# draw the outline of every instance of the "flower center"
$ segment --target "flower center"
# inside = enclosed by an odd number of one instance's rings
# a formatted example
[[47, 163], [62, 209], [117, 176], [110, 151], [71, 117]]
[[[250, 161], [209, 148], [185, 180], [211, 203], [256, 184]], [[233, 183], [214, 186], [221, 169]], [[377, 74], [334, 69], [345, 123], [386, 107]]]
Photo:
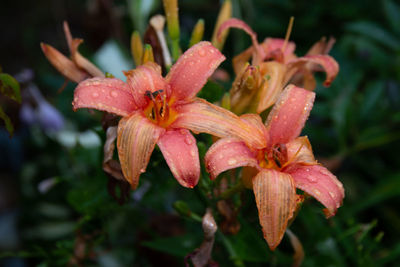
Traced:
[[287, 149], [285, 144], [276, 144], [270, 149], [261, 151], [259, 155], [259, 159], [260, 165], [261, 167], [271, 169], [275, 169], [279, 170], [283, 168], [288, 161], [288, 154]]
[[164, 128], [171, 124], [175, 119], [177, 114], [175, 110], [171, 108], [171, 103], [168, 102], [165, 92], [161, 89], [162, 90], [157, 90], [153, 92], [149, 91], [145, 91], [145, 96], [150, 100], [148, 106], [144, 110], [146, 117], [156, 124]]

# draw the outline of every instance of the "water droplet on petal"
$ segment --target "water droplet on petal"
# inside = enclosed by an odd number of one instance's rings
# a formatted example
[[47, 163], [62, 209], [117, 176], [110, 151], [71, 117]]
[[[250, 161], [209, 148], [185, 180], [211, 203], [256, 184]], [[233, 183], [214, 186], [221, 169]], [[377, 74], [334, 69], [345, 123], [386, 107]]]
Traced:
[[189, 64], [190, 66], [194, 66], [195, 64], [195, 62], [194, 61], [190, 61]]
[[92, 97], [96, 98], [100, 96], [99, 95], [97, 92], [93, 92], [92, 95]]
[[194, 157], [196, 156], [196, 154], [194, 150], [191, 150], [190, 153], [191, 156]]
[[337, 197], [336, 196], [335, 193], [331, 192], [329, 192], [329, 195], [333, 198]]
[[144, 173], [146, 171], [145, 168], [141, 168], [143, 169], [140, 169], [140, 173]]
[[110, 95], [115, 98], [118, 97], [118, 92], [114, 90], [110, 92]]
[[187, 145], [191, 145], [193, 142], [193, 141], [190, 136], [191, 135], [186, 135], [184, 139], [184, 140]]
[[200, 49], [198, 52], [200, 56], [203, 56], [201, 57], [205, 56], [206, 53], [204, 49]]
[[237, 163], [237, 160], [233, 158], [228, 160], [228, 165], [233, 165]]
[[321, 192], [317, 189], [315, 189], [314, 192], [317, 196], [320, 196], [321, 194]]

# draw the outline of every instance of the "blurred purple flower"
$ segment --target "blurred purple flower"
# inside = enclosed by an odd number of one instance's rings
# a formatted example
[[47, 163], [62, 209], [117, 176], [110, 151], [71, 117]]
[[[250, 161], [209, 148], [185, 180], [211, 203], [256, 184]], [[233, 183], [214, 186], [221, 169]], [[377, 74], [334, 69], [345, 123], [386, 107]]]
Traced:
[[54, 107], [46, 101], [35, 84], [31, 83], [26, 89], [24, 98], [22, 104], [20, 114], [20, 119], [28, 125], [39, 124], [42, 129], [46, 132], [55, 132], [61, 130], [64, 126], [64, 119], [61, 113]]

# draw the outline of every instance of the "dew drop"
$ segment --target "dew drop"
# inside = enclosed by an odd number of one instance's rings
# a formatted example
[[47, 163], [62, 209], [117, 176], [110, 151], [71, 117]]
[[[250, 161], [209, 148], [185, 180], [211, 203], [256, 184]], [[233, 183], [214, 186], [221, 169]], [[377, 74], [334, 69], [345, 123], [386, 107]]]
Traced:
[[329, 195], [333, 198], [337, 197], [336, 196], [335, 193], [331, 192], [329, 192]]
[[223, 155], [221, 154], [217, 157], [220, 159], [224, 158], [223, 157]]
[[143, 169], [140, 169], [140, 173], [144, 173], [146, 171], [145, 168], [141, 168]]
[[317, 196], [320, 196], [321, 194], [321, 192], [317, 189], [315, 189], [314, 192]]
[[118, 92], [114, 90], [110, 92], [110, 95], [115, 98], [118, 97]]
[[208, 66], [210, 68], [214, 68], [215, 67], [215, 63], [214, 62], [210, 62]]
[[191, 156], [194, 157], [196, 156], [196, 154], [194, 150], [191, 150], [190, 153]]
[[203, 57], [203, 55], [204, 57], [206, 53], [205, 53], [204, 49], [200, 49], [199, 51], [199, 55]]
[[195, 62], [194, 61], [190, 61], [189, 64], [190, 66], [194, 66], [195, 64]]
[[97, 92], [93, 92], [92, 95], [92, 97], [96, 98], [100, 96], [99, 95]]
[[233, 159], [229, 159], [228, 161], [228, 165], [233, 165], [237, 163], [237, 160], [232, 158]]
[[190, 137], [190, 135], [186, 135], [184, 139], [184, 141], [187, 145], [191, 145], [193, 142], [193, 141]]

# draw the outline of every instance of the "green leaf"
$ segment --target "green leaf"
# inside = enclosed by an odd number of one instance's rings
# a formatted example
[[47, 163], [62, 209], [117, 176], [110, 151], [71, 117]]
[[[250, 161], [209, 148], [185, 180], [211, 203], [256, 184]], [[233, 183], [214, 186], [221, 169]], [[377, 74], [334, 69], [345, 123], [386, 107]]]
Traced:
[[217, 101], [221, 99], [224, 93], [225, 92], [223, 87], [216, 83], [209, 80], [201, 90], [198, 95], [198, 97], [203, 98], [212, 103]]
[[360, 22], [356, 22], [348, 24], [346, 28], [348, 30], [370, 38], [375, 40], [375, 41], [392, 49], [396, 51], [400, 48], [400, 41], [394, 36], [389, 32], [382, 28], [380, 26], [370, 22], [364, 21], [358, 21]]
[[7, 116], [0, 105], [0, 118], [4, 120], [5, 126], [11, 137], [13, 135], [14, 129], [13, 125], [9, 117], [8, 118], [8, 114]]
[[4, 73], [0, 73], [0, 93], [6, 96], [19, 103], [21, 103], [20, 85], [19, 84], [15, 78], [8, 74]]
[[188, 233], [187, 235], [163, 238], [158, 238], [151, 241], [142, 242], [141, 245], [159, 251], [176, 256], [182, 258], [191, 252], [197, 247], [201, 245], [201, 240], [197, 237]]
[[390, 0], [385, 0], [383, 1], [383, 5], [385, 16], [391, 27], [391, 29], [395, 32], [400, 33], [400, 27], [399, 29], [400, 21], [400, 6], [397, 4]]

